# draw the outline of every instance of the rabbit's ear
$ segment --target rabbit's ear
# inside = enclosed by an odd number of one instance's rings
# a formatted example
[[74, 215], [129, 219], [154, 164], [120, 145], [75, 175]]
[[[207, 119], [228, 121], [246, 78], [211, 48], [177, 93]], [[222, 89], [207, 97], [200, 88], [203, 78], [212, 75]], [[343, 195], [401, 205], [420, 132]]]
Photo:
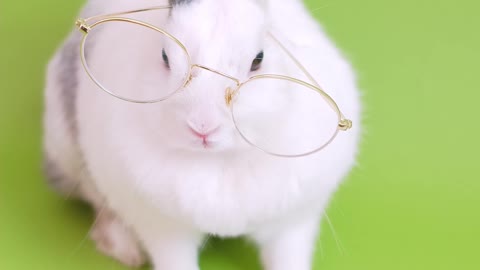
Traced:
[[170, 5], [173, 6], [183, 4], [188, 4], [192, 2], [194, 0], [169, 0]]

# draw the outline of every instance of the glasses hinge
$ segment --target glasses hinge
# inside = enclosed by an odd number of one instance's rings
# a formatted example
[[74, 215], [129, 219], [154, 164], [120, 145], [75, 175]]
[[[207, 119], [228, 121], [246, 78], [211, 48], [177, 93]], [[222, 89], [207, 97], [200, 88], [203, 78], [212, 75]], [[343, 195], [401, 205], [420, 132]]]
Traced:
[[185, 82], [183, 86], [183, 88], [187, 87], [191, 82], [193, 78], [191, 74], [190, 74], [188, 78]]
[[341, 119], [338, 125], [340, 130], [345, 131], [350, 130], [348, 129], [352, 128], [352, 121], [348, 119]]
[[226, 90], [225, 99], [227, 106], [230, 106], [232, 102], [234, 95], [235, 95], [235, 91], [230, 88], [229, 86]]
[[83, 19], [79, 19], [76, 21], [76, 25], [79, 30], [86, 34], [90, 31], [91, 28], [87, 25], [85, 20]]

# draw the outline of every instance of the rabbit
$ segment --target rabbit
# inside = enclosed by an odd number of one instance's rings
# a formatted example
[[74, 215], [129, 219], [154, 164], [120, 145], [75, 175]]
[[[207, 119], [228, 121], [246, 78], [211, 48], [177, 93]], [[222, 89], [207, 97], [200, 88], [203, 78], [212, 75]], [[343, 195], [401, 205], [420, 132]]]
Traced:
[[[273, 73], [291, 74], [291, 60], [274, 47], [267, 33], [274, 33], [322, 86], [354, 124], [351, 130], [341, 133], [324, 150], [302, 157], [288, 158], [269, 155], [246, 143], [237, 132], [224, 99], [227, 82], [217, 74], [202, 72], [195, 73], [190, 84], [167, 100], [151, 104], [138, 104], [117, 99], [100, 90], [87, 75], [82, 66], [79, 51], [81, 34], [76, 28], [50, 61], [47, 71], [44, 120], [44, 170], [51, 184], [61, 194], [87, 201], [95, 211], [96, 218], [90, 234], [100, 251], [132, 267], [150, 262], [155, 270], [199, 270], [198, 253], [203, 241], [210, 235], [221, 237], [246, 237], [258, 246], [262, 263], [266, 270], [310, 270], [321, 218], [330, 199], [342, 181], [355, 166], [360, 138], [361, 102], [354, 72], [350, 64], [299, 0], [137, 0], [89, 0], [80, 15], [89, 16], [163, 5], [172, 7], [168, 12], [146, 12], [140, 15], [128, 15], [153, 23], [161, 24], [187, 47], [193, 62], [245, 80], [254, 74]], [[153, 59], [162, 54], [162, 49], [147, 44], [138, 53], [138, 60], [125, 67], [127, 74], [142, 74]], [[111, 49], [93, 45], [86, 56], [91, 63], [101, 63], [108, 77], [112, 61], [104, 52]], [[143, 38], [134, 32], [121, 32], [121, 34], [104, 36], [117, 46], [128, 46], [124, 39]], [[289, 130], [289, 112], [278, 110], [278, 117], [285, 120], [285, 129]], [[135, 75], [121, 79], [135, 92]], [[176, 57], [163, 55], [164, 64]], [[256, 58], [263, 49], [263, 63]], [[254, 102], [268, 102], [260, 96]], [[301, 135], [302, 130], [290, 130]], [[161, 83], [153, 87], [164, 88]]]

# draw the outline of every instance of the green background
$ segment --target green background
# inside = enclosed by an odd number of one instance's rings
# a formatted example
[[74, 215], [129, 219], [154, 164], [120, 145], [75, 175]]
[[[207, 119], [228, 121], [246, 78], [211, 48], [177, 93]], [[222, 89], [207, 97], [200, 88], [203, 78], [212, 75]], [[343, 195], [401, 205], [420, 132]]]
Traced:
[[[309, 0], [308, 6], [352, 62], [358, 73], [360, 85], [364, 93], [366, 130], [358, 166], [337, 193], [328, 211], [335, 233], [324, 220], [315, 260], [315, 269], [369, 269], [480, 269], [480, 224], [479, 115], [480, 11], [480, 0], [408, 0], [398, 1], [376, 0]], [[26, 1], [0, 0], [0, 270], [45, 269], [126, 269], [96, 252], [93, 243], [85, 237], [93, 218], [89, 209], [79, 204], [65, 201], [47, 189], [40, 170], [42, 94], [45, 64], [71, 27], [82, 0], [56, 0]], [[216, 240], [209, 242], [201, 257], [203, 270], [260, 270], [256, 251], [248, 244], [239, 240]]]

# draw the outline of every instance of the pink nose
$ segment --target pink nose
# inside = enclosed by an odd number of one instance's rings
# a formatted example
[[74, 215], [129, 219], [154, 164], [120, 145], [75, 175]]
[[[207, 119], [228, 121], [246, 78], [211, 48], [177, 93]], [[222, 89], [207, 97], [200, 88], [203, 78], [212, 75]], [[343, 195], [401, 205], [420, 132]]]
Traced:
[[217, 131], [217, 130], [221, 127], [217, 126], [213, 128], [204, 128], [206, 127], [202, 125], [201, 127], [193, 127], [190, 125], [189, 124], [189, 128], [193, 135], [200, 138], [204, 140], [209, 136]]

